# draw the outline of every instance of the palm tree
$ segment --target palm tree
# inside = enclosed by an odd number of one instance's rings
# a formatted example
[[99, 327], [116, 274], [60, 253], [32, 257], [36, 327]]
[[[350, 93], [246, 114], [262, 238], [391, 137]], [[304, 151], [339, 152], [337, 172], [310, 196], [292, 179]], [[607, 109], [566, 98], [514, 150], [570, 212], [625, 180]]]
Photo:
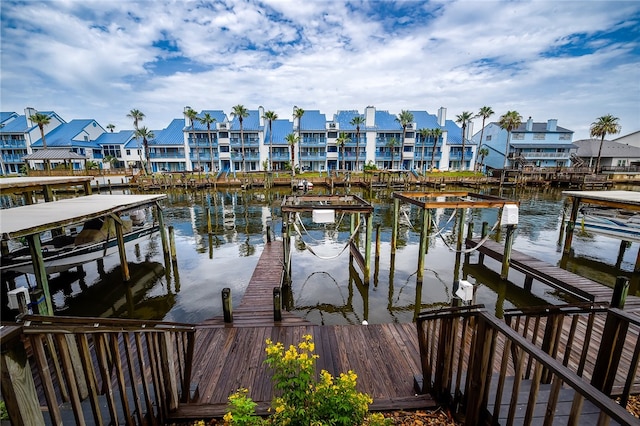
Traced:
[[242, 170], [244, 174], [246, 172], [245, 157], [244, 143], [243, 130], [243, 122], [244, 118], [249, 117], [249, 112], [243, 105], [239, 104], [232, 108], [232, 115], [238, 118], [240, 126], [241, 151], [242, 165]]
[[102, 162], [106, 164], [109, 164], [110, 168], [114, 168], [115, 163], [117, 162], [117, 158], [111, 155], [108, 155], [103, 158]]
[[293, 133], [289, 133], [285, 138], [285, 142], [286, 141], [290, 148], [291, 166], [292, 173], [292, 177], [296, 176], [295, 175], [295, 168], [294, 164], [295, 152], [295, 144], [299, 142], [299, 136], [297, 136]]
[[[140, 153], [140, 159], [141, 165], [144, 164], [137, 134], [139, 127], [139, 122], [143, 120], [146, 115], [137, 109], [132, 109], [127, 115], [127, 117], [132, 119], [134, 123], [134, 135], [135, 135], [138, 152]], [[146, 168], [143, 167], [143, 168], [146, 174]]]
[[[303, 114], [304, 116], [305, 110], [296, 106], [294, 106], [294, 110], [293, 117], [298, 120], [298, 141], [302, 140], [301, 129], [302, 131], [301, 121]], [[292, 172], [295, 177], [295, 164], [292, 163]], [[299, 164], [301, 163], [299, 159]]]
[[273, 171], [273, 162], [272, 143], [273, 139], [272, 124], [274, 120], [277, 120], [278, 116], [275, 112], [270, 110], [265, 112], [262, 118], [268, 120], [269, 126], [269, 133], [270, 137], [269, 142], [269, 165], [270, 171]]
[[206, 125], [208, 138], [209, 147], [211, 162], [210, 171], [213, 172], [214, 170], [214, 161], [212, 141], [211, 134], [211, 124], [215, 123], [216, 119], [209, 114], [211, 113], [205, 112], [202, 117], [198, 118], [199, 122]]
[[509, 111], [501, 116], [499, 120], [499, 125], [503, 130], [507, 130], [508, 135], [505, 148], [503, 170], [501, 174], [500, 186], [502, 186], [504, 182], [504, 178], [506, 171], [507, 164], [510, 147], [510, 143], [511, 133], [513, 129], [517, 129], [522, 122], [522, 116], [516, 111]]
[[483, 147], [478, 150], [478, 155], [480, 156], [481, 160], [480, 164], [483, 165], [484, 165], [484, 160], [489, 154], [489, 150], [487, 147]]
[[110, 123], [111, 124], [109, 124], [105, 127], [112, 133], [115, 131], [113, 130], [117, 127], [115, 125]]
[[359, 115], [355, 116], [354, 116], [350, 122], [350, 124], [356, 126], [356, 171], [360, 170], [359, 169], [359, 151], [360, 129], [360, 125], [361, 125], [365, 124], [365, 120], [364, 116]]
[[[45, 138], [44, 127], [50, 123], [50, 118], [48, 115], [37, 112], [29, 117], [31, 121], [39, 127], [42, 141], [43, 145], [43, 149], [47, 149], [46, 140]], [[48, 172], [50, 169], [50, 161], [45, 159], [45, 168]]]
[[28, 118], [39, 127], [43, 144], [43, 149], [47, 149], [46, 140], [45, 138], [44, 127], [50, 123], [50, 118], [48, 115], [40, 113], [35, 113]]
[[405, 140], [406, 138], [406, 127], [413, 122], [414, 118], [413, 114], [410, 111], [406, 110], [401, 110], [400, 114], [398, 116], [395, 120], [400, 123], [403, 129], [402, 146], [404, 151]]
[[391, 169], [393, 169], [394, 157], [394, 152], [395, 148], [398, 144], [398, 142], [393, 136], [387, 143], [387, 147], [389, 147], [391, 152]]
[[155, 137], [154, 133], [145, 126], [143, 126], [135, 131], [135, 136], [143, 139], [143, 144], [145, 155], [147, 162], [144, 168], [146, 173], [151, 174], [150, 163], [150, 153], [148, 140]]
[[336, 144], [341, 148], [342, 152], [342, 169], [345, 169], [345, 163], [344, 152], [345, 144], [351, 141], [350, 140], [350, 139], [345, 132], [341, 132], [336, 140]]
[[486, 119], [492, 115], [494, 114], [494, 112], [491, 107], [487, 106], [484, 106], [480, 108], [479, 113], [475, 116], [478, 117], [482, 117], [482, 126], [479, 144], [483, 144], [483, 135], [485, 124]]
[[425, 146], [428, 139], [432, 134], [432, 130], [430, 129], [423, 128], [418, 130], [418, 134], [421, 136], [422, 142], [422, 148], [421, 165], [422, 171], [425, 172], [424, 160], [426, 147]]
[[196, 111], [190, 107], [187, 107], [184, 112], [185, 117], [190, 121], [192, 133], [192, 142], [195, 146], [197, 159], [198, 169], [200, 172], [201, 168], [200, 157], [200, 152], [198, 144], [196, 139], [195, 128], [195, 123], [197, 120], [197, 111]]
[[590, 125], [590, 137], [601, 137], [595, 170], [595, 174], [599, 172], [602, 148], [604, 139], [607, 134], [616, 134], [621, 131], [621, 127], [618, 123], [618, 118], [611, 115], [612, 114], [607, 114], [607, 115], [600, 117]]
[[465, 164], [464, 160], [465, 150], [466, 132], [467, 124], [473, 117], [473, 113], [466, 111], [456, 116], [456, 122], [461, 124], [462, 130], [462, 152], [461, 165], [460, 170], [465, 170]]
[[434, 128], [431, 132], [431, 136], [433, 137], [433, 147], [432, 152], [431, 165], [430, 169], [433, 170], [435, 165], [435, 155], [438, 141], [443, 132], [442, 129], [438, 128]]

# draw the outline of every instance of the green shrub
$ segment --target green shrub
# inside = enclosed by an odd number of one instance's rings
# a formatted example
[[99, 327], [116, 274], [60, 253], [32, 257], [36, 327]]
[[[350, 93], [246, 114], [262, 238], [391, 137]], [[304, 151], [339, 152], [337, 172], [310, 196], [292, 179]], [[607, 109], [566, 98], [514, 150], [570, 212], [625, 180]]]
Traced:
[[[272, 413], [268, 419], [262, 420], [255, 416], [255, 403], [249, 398], [247, 389], [240, 389], [229, 397], [229, 410], [224, 418], [226, 425], [257, 425], [261, 424], [288, 425], [361, 425], [367, 420], [368, 408], [372, 400], [369, 396], [356, 390], [357, 376], [352, 370], [335, 378], [325, 370], [321, 371], [319, 381], [315, 376], [315, 362], [318, 357], [314, 352], [315, 346], [310, 335], [306, 335], [297, 346], [291, 345], [287, 350], [281, 342], [274, 343], [268, 338], [266, 342], [266, 356], [265, 364], [273, 370], [273, 384], [279, 395], [272, 402]], [[381, 415], [372, 415], [369, 419], [369, 425], [383, 425], [387, 423]]]

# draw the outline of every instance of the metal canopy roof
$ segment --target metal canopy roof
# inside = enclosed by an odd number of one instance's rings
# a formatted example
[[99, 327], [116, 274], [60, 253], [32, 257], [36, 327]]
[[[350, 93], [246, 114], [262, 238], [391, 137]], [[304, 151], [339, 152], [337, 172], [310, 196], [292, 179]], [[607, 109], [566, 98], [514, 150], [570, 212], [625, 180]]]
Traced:
[[[92, 180], [93, 176], [62, 176], [58, 177], [15, 177], [0, 179], [0, 190], [4, 193], [12, 193], [11, 190], [40, 187], [48, 185], [65, 185], [70, 186], [83, 184]], [[14, 192], [21, 192], [23, 191], [12, 191]]]
[[3, 240], [34, 234], [61, 227], [67, 226], [112, 213], [124, 211], [144, 206], [166, 198], [166, 194], [154, 194], [150, 195], [92, 195], [7, 209], [0, 210], [0, 233]]
[[579, 199], [580, 202], [600, 205], [637, 211], [640, 211], [640, 192], [617, 190], [615, 191], [562, 191], [565, 195]]
[[286, 196], [283, 200], [281, 206], [282, 212], [308, 212], [316, 210], [333, 210], [343, 212], [352, 212], [371, 213], [374, 209], [372, 205], [359, 197], [355, 195], [324, 195], [320, 196], [314, 195], [304, 195], [300, 196]]
[[442, 191], [432, 192], [394, 192], [393, 197], [422, 208], [499, 208], [505, 205], [519, 205], [519, 201], [510, 200], [499, 197], [482, 194], [460, 191], [448, 192]]
[[53, 148], [53, 149], [48, 148], [46, 149], [40, 149], [30, 154], [24, 156], [22, 160], [85, 160], [89, 159], [86, 156], [78, 154], [68, 149]]

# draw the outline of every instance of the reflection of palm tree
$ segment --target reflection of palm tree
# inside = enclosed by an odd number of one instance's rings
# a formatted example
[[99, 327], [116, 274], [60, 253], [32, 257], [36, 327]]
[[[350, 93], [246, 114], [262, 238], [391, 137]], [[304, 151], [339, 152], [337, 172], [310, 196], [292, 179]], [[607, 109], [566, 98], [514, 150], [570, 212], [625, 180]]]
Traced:
[[481, 159], [480, 164], [481, 166], [484, 165], [484, 160], [489, 154], [489, 149], [486, 147], [482, 147], [482, 148], [478, 150], [478, 155], [479, 155]]
[[606, 115], [598, 118], [597, 121], [592, 123], [590, 129], [590, 137], [601, 137], [595, 170], [595, 174], [599, 172], [601, 155], [601, 152], [605, 136], [608, 134], [615, 134], [620, 133], [621, 127], [618, 123], [618, 118], [611, 115], [610, 113]]

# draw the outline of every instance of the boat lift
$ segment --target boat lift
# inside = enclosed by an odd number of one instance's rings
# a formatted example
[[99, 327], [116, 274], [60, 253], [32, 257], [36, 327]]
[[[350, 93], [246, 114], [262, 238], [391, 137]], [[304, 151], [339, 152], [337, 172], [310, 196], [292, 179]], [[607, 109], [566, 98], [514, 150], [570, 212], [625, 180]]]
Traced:
[[[166, 198], [166, 194], [154, 194], [150, 195], [91, 195], [0, 210], [0, 234], [3, 244], [10, 239], [25, 237], [29, 244], [38, 290], [42, 291], [44, 306], [37, 306], [40, 314], [53, 315], [53, 308], [42, 250], [41, 237], [42, 233], [87, 221], [96, 218], [108, 216], [114, 220], [123, 277], [124, 282], [130, 279], [125, 250], [122, 223], [118, 214], [128, 211], [155, 205], [165, 259], [169, 259], [169, 245], [164, 228], [164, 221], [159, 201]], [[36, 304], [41, 305], [39, 299]]]

